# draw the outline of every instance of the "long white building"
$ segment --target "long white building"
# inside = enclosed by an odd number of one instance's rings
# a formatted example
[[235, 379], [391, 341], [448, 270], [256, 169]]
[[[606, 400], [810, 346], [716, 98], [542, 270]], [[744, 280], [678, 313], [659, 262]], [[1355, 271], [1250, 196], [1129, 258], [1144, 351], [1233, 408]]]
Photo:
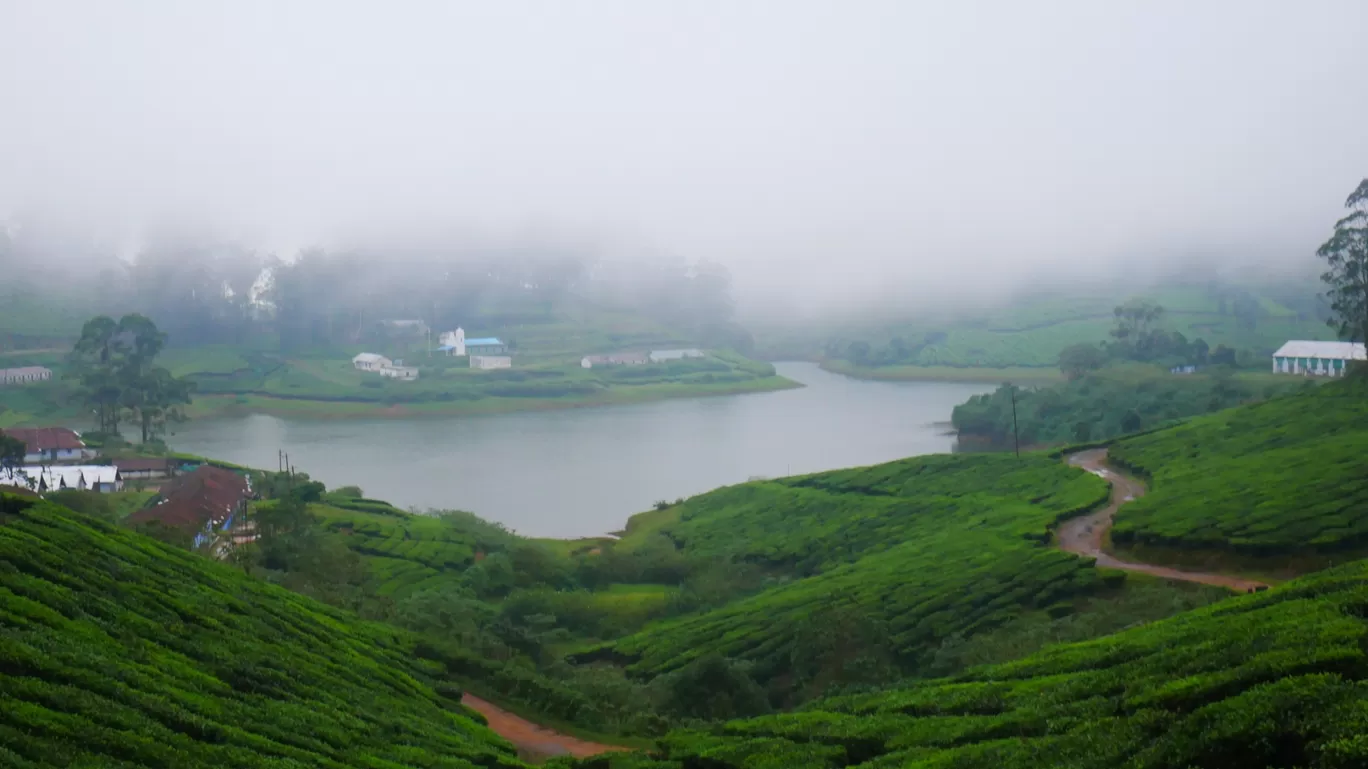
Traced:
[[1344, 375], [1350, 362], [1368, 360], [1365, 344], [1353, 342], [1292, 340], [1287, 342], [1272, 355], [1272, 372], [1279, 373], [1337, 377]]

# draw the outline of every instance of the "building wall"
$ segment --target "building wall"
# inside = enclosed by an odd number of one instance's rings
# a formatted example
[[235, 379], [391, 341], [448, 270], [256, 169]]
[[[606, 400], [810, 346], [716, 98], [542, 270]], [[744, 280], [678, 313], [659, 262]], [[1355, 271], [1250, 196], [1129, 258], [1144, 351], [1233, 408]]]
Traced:
[[489, 356], [471, 355], [469, 359], [471, 368], [487, 370], [507, 368], [511, 368], [511, 358], [504, 356]]

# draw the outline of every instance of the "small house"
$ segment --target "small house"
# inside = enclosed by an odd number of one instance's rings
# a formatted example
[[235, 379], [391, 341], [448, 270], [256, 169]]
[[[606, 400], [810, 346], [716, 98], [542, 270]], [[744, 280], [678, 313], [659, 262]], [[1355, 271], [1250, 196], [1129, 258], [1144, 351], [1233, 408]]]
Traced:
[[1351, 362], [1368, 360], [1364, 343], [1292, 340], [1287, 342], [1272, 355], [1272, 372], [1277, 373], [1338, 377], [1344, 375]]
[[374, 372], [393, 365], [393, 362], [388, 358], [379, 354], [362, 352], [353, 358], [353, 367], [358, 370]]
[[392, 365], [379, 369], [379, 372], [382, 377], [391, 378], [405, 381], [416, 380], [419, 376], [419, 369], [416, 367], [397, 365]]
[[50, 380], [53, 374], [50, 369], [40, 366], [31, 366], [14, 368], [0, 369], [0, 385], [18, 385]]
[[170, 527], [194, 531], [196, 546], [217, 538], [222, 532], [234, 530], [235, 519], [239, 524], [252, 492], [250, 478], [226, 469], [202, 464], [193, 471], [178, 477], [163, 487], [160, 498], [156, 504], [133, 513], [127, 520], [132, 525], [154, 522]]
[[476, 355], [472, 354], [469, 358], [471, 368], [487, 370], [511, 368], [511, 357], [507, 356], [485, 355]]
[[43, 428], [7, 428], [2, 431], [10, 437], [24, 442], [25, 447], [24, 463], [76, 461], [95, 457], [95, 451], [86, 447], [84, 442], [76, 431], [67, 428], [53, 427]]

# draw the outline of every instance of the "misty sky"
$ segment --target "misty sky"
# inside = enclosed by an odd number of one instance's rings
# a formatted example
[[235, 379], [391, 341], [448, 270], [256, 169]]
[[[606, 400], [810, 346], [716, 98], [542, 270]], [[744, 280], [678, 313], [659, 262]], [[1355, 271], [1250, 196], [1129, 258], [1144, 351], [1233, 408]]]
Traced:
[[126, 236], [166, 218], [203, 223], [281, 251], [353, 237], [454, 226], [495, 233], [557, 232], [613, 250], [667, 253], [726, 262], [744, 287], [786, 297], [850, 297], [883, 290], [918, 300], [972, 280], [1002, 285], [1085, 265], [1176, 262], [1206, 255], [1229, 259], [1307, 259], [1338, 216], [1343, 198], [1368, 171], [1368, 90], [1363, 81], [1368, 2], [1084, 2], [740, 1], [406, 2], [277, 1], [183, 2], [0, 0], [0, 215], [39, 211]]

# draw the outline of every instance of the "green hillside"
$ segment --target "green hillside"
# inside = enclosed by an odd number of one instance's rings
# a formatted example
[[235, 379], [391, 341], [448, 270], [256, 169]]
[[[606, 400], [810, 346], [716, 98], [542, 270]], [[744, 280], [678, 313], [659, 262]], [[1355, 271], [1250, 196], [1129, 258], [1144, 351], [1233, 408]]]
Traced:
[[1198, 418], [1175, 428], [1120, 441], [1110, 451], [1113, 460], [1150, 479], [1151, 493], [1120, 510], [1112, 536], [1118, 545], [1147, 545], [1179, 550], [1215, 550], [1250, 556], [1324, 555], [1358, 550], [1368, 543], [1368, 517], [1362, 511], [1368, 499], [1368, 483], [1363, 472], [1363, 458], [1368, 450], [1368, 382], [1358, 376], [1307, 392]]
[[369, 623], [208, 560], [47, 503], [0, 498], [0, 765], [22, 769], [57, 767], [369, 767], [521, 767], [509, 747], [459, 704], [460, 693], [438, 664], [417, 661], [413, 636], [386, 626]]
[[1348, 769], [1368, 765], [1368, 564], [1358, 563], [1298, 580], [1265, 593], [1229, 599], [1220, 604], [1093, 641], [1052, 647], [1014, 662], [970, 670], [951, 678], [895, 684], [881, 690], [824, 700], [791, 713], [732, 721], [699, 730], [671, 732], [652, 756], [603, 757], [577, 764], [585, 769], [673, 768], [750, 769], [800, 767], [1044, 769], [1065, 766], [1077, 769], [1146, 769], [1292, 767]]
[[[862, 675], [839, 658], [846, 652], [874, 666], [863, 675], [901, 675], [955, 665], [953, 651], [962, 643], [1007, 641], [1041, 617], [1061, 618], [1088, 609], [1106, 615], [1108, 601], [1122, 601], [1123, 575], [1106, 576], [1084, 561], [1050, 547], [1049, 526], [1098, 505], [1109, 493], [1104, 481], [1043, 456], [962, 455], [921, 457], [871, 467], [730, 487], [700, 496], [635, 524], [619, 547], [630, 549], [640, 540], [665, 535], [689, 556], [717, 563], [743, 562], [760, 568], [770, 575], [763, 591], [712, 610], [654, 624], [636, 634], [579, 655], [581, 660], [611, 659], [639, 678], [655, 678], [713, 656], [741, 661], [777, 703], [813, 695], [830, 682], [859, 680]], [[1138, 618], [1132, 615], [1116, 626], [1089, 625], [1093, 634], [1116, 629]], [[837, 654], [823, 644], [843, 645], [847, 651]], [[1157, 616], [1184, 608], [1178, 603]]]
[[[1253, 359], [1264, 358], [1288, 339], [1334, 339], [1334, 333], [1317, 314], [1315, 306], [1282, 287], [1241, 287], [1224, 284], [1188, 285], [1176, 283], [1141, 291], [1121, 286], [1105, 289], [1066, 291], [1012, 300], [994, 308], [953, 313], [939, 312], [869, 327], [854, 325], [827, 338], [824, 354], [833, 370], [862, 376], [918, 378], [921, 368], [950, 367], [961, 368], [1056, 367], [1059, 352], [1070, 345], [1105, 341], [1114, 323], [1113, 308], [1134, 297], [1153, 301], [1165, 309], [1162, 329], [1183, 334], [1188, 340], [1203, 339], [1212, 350], [1223, 344]], [[1307, 283], [1304, 297], [1315, 298], [1319, 287]]]

